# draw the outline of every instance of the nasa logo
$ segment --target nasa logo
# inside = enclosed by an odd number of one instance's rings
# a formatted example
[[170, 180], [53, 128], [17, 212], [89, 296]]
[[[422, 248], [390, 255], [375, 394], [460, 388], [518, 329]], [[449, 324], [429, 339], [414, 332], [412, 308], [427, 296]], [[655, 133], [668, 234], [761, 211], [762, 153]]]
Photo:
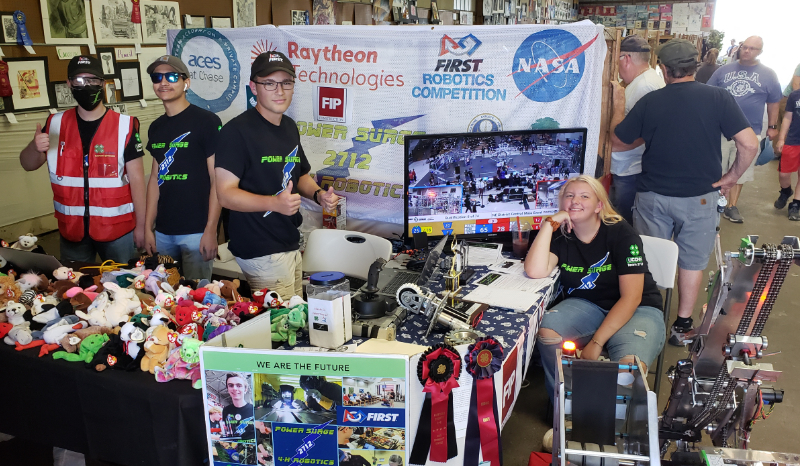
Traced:
[[478, 115], [472, 119], [467, 128], [468, 132], [476, 133], [479, 132], [495, 132], [504, 130], [501, 120], [497, 117], [488, 113], [484, 113]]
[[[200, 76], [208, 76], [205, 94], [209, 96], [208, 100], [202, 97], [191, 88], [186, 93], [187, 99], [193, 104], [215, 113], [221, 112], [229, 108], [239, 94], [241, 68], [235, 48], [231, 42], [216, 29], [202, 28], [180, 30], [173, 41], [172, 55], [182, 58], [184, 49], [194, 39], [210, 39], [220, 47], [223, 53], [222, 57], [197, 56], [190, 60], [190, 65], [203, 69], [197, 71], [198, 75], [192, 74], [193, 82], [196, 78], [198, 83], [204, 80]], [[208, 49], [207, 41], [201, 40], [191, 45], [187, 51], [195, 52]], [[218, 75], [208, 75], [204, 69], [218, 69], [224, 74]], [[227, 87], [223, 84], [227, 80]], [[193, 86], [193, 88], [200, 88], [200, 86]], [[227, 67], [223, 66], [227, 61]]]
[[318, 87], [318, 97], [316, 105], [317, 115], [317, 119], [323, 121], [327, 121], [346, 122], [345, 114], [347, 93], [345, 88]]
[[362, 411], [352, 411], [344, 410], [343, 417], [343, 421], [346, 422], [360, 423], [365, 417]]
[[449, 53], [459, 56], [464, 55], [472, 56], [475, 51], [479, 48], [482, 42], [476, 38], [473, 34], [469, 34], [469, 35], [459, 38], [454, 39], [445, 34], [441, 39], [441, 44], [439, 56], [442, 56]]
[[573, 34], [564, 30], [550, 29], [532, 34], [524, 40], [515, 53], [511, 73], [520, 92], [534, 102], [551, 102], [559, 100], [571, 93], [581, 81], [585, 68], [585, 50], [593, 44], [598, 36], [584, 44]]

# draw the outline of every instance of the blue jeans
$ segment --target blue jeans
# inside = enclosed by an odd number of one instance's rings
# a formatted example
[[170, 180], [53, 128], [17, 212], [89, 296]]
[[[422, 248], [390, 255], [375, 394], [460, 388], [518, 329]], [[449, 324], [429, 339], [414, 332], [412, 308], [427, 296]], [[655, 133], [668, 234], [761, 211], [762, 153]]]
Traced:
[[213, 260], [209, 261], [204, 261], [200, 250], [200, 242], [202, 237], [202, 233], [183, 235], [166, 235], [159, 232], [155, 231], [157, 249], [159, 254], [169, 255], [180, 263], [182, 268], [184, 277], [191, 280], [211, 279], [213, 267]]
[[[540, 329], [549, 329], [560, 335], [559, 339], [537, 337], [541, 359], [546, 378], [546, 387], [552, 403], [554, 397], [554, 379], [556, 359], [556, 350], [559, 349], [563, 340], [574, 341], [579, 349], [586, 346], [609, 312], [588, 301], [578, 298], [567, 298], [550, 309], [545, 313], [540, 325]], [[641, 361], [649, 367], [663, 348], [666, 337], [663, 313], [659, 309], [649, 306], [639, 306], [629, 321], [606, 342], [605, 347], [612, 361], [618, 361], [628, 355], [638, 356]]]
[[100, 255], [101, 261], [112, 260], [119, 263], [126, 263], [136, 255], [133, 239], [133, 230], [127, 234], [115, 240], [107, 242], [100, 242], [92, 239], [87, 235], [81, 242], [75, 242], [69, 241], [61, 237], [60, 240], [60, 254], [61, 260], [68, 261], [95, 263], [97, 254]]
[[613, 181], [609, 198], [616, 211], [631, 225], [633, 225], [633, 219], [632, 210], [634, 203], [636, 192], [636, 186], [639, 174], [624, 176], [613, 175]]

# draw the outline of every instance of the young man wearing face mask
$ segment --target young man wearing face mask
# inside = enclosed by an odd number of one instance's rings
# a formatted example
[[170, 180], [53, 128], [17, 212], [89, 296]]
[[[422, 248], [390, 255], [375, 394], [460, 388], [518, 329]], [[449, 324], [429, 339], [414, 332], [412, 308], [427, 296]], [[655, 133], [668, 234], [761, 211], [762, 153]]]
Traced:
[[167, 254], [180, 261], [187, 279], [211, 279], [214, 258], [217, 252], [216, 230], [221, 208], [216, 197], [214, 172], [215, 152], [222, 124], [220, 118], [211, 112], [190, 104], [186, 98], [186, 92], [191, 86], [188, 69], [178, 56], [164, 55], [155, 60], [147, 69], [153, 83], [154, 92], [164, 103], [165, 113], [150, 125], [148, 133], [148, 149], [154, 159], [147, 188], [147, 210], [145, 224], [145, 248], [149, 254]]
[[47, 163], [54, 197], [54, 207], [61, 237], [60, 247], [62, 260], [93, 262], [98, 253], [103, 261], [110, 259], [119, 262], [126, 262], [135, 254], [134, 245], [144, 247], [145, 198], [142, 144], [139, 135], [139, 121], [135, 118], [108, 111], [103, 104], [103, 73], [101, 64], [97, 58], [89, 56], [75, 56], [68, 65], [68, 82], [78, 107], [49, 116], [44, 129], [38, 123], [35, 137], [20, 154], [20, 162], [25, 171], [33, 171]]

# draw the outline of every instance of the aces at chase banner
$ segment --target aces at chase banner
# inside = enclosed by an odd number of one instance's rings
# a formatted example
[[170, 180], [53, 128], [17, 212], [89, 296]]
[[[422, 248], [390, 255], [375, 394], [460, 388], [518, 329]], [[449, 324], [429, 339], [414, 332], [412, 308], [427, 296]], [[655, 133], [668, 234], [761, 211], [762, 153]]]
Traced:
[[275, 49], [287, 55], [296, 68], [297, 82], [289, 114], [297, 123], [304, 149], [322, 187], [333, 185], [335, 190], [348, 198], [347, 208], [350, 218], [403, 224], [403, 137], [412, 134], [587, 127], [585, 172], [594, 173], [600, 122], [601, 78], [606, 48], [601, 27], [586, 21], [565, 26], [397, 27], [321, 26], [276, 28], [272, 26], [224, 30], [202, 29], [169, 30], [168, 49], [187, 63], [193, 84], [188, 93], [190, 102], [217, 113], [226, 122], [250, 107], [248, 86], [251, 63], [259, 53]]

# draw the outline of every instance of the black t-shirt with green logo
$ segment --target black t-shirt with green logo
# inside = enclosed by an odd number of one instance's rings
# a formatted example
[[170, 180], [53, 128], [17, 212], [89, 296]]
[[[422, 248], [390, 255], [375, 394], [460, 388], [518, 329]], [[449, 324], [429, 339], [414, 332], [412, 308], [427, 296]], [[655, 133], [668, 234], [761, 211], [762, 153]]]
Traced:
[[194, 105], [191, 105], [175, 116], [162, 115], [149, 126], [147, 148], [159, 165], [158, 181], [159, 185], [159, 195], [157, 215], [155, 227], [158, 232], [168, 235], [182, 235], [203, 233], [208, 219], [210, 179], [206, 160], [216, 152], [221, 125], [221, 121], [217, 115]]
[[557, 267], [560, 271], [561, 298], [573, 297], [585, 299], [606, 310], [610, 310], [620, 298], [619, 275], [644, 273], [644, 285], [641, 305], [663, 309], [661, 295], [648, 269], [641, 239], [627, 222], [621, 221], [611, 225], [602, 224], [594, 240], [587, 244], [577, 239], [573, 232], [563, 236], [560, 230], [555, 232], [551, 241], [550, 251], [558, 257]]
[[[215, 161], [216, 167], [223, 168], [239, 178], [239, 188], [260, 195], [278, 195], [291, 179], [293, 183], [293, 193], [297, 193], [299, 178], [310, 172], [310, 166], [300, 143], [300, 136], [295, 121], [283, 114], [279, 127], [274, 125], [261, 116], [255, 108], [251, 108], [227, 123], [220, 132], [221, 142]], [[299, 227], [303, 221], [300, 212], [288, 217], [277, 212], [239, 212], [231, 210], [229, 225], [230, 240], [229, 249], [237, 258], [248, 259], [283, 252], [299, 249]]]

